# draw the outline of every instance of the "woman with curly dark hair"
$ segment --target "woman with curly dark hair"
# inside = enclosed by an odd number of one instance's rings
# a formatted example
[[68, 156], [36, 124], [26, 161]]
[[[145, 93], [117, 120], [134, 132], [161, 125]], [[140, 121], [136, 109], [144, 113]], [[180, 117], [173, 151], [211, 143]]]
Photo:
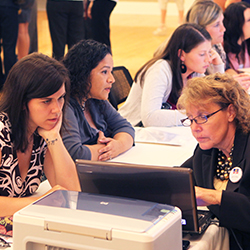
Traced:
[[114, 80], [112, 73], [113, 65], [113, 61], [110, 49], [107, 45], [91, 40], [83, 40], [71, 48], [64, 58], [63, 62], [69, 72], [71, 84], [71, 94], [70, 103], [66, 109], [66, 126], [63, 132], [63, 140], [66, 147], [73, 159], [87, 159], [104, 161], [112, 158], [129, 149], [133, 144], [134, 134], [134, 130], [130, 123], [120, 116], [120, 115], [107, 100]]

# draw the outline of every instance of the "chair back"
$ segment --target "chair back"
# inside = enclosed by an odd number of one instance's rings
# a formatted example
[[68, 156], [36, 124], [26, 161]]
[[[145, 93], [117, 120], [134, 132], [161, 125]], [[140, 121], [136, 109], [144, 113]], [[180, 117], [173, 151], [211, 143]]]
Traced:
[[123, 66], [118, 66], [113, 68], [113, 75], [115, 79], [115, 81], [112, 86], [109, 96], [109, 100], [113, 107], [114, 106], [118, 111], [118, 104], [119, 104], [125, 101], [128, 95], [133, 82], [133, 80], [127, 68]]

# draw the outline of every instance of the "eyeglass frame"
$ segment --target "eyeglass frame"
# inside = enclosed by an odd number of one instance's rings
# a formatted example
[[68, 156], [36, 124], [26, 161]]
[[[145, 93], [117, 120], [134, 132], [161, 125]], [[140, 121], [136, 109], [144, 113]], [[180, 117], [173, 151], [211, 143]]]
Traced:
[[[180, 120], [183, 126], [188, 127], [190, 127], [193, 123], [194, 120], [196, 124], [204, 124], [208, 121], [208, 117], [209, 118], [212, 116], [225, 108], [227, 107], [223, 107], [218, 110], [214, 112], [207, 115], [199, 115], [191, 119], [187, 117], [183, 119]], [[196, 118], [198, 117], [204, 117], [205, 119], [205, 121], [203, 122], [197, 122]], [[190, 120], [190, 125], [184, 125], [184, 123], [186, 120]]]

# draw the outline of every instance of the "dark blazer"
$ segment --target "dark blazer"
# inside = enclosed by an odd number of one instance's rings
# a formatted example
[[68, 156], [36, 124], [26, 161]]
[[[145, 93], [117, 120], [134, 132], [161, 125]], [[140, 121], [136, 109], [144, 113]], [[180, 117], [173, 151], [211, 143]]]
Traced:
[[[244, 134], [239, 130], [237, 130], [235, 135], [233, 155], [233, 167], [239, 167], [242, 169], [243, 175], [239, 182], [233, 183], [229, 180], [225, 191], [223, 191], [222, 196], [221, 205], [214, 205], [208, 207], [214, 213], [219, 220], [220, 226], [228, 228], [230, 233], [230, 250], [242, 249], [237, 244], [235, 237], [236, 237], [243, 250], [250, 249], [250, 133]], [[207, 188], [214, 189], [213, 182], [216, 171], [218, 153], [218, 149], [214, 148], [207, 150], [202, 150], [198, 145], [194, 151], [194, 155], [183, 164], [182, 167], [188, 167], [193, 169], [195, 182], [196, 186]]]

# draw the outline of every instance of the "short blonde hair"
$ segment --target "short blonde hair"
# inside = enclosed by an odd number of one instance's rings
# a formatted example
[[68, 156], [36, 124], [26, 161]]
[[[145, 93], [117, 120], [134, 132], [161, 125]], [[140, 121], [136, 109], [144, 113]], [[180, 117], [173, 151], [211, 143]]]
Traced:
[[206, 26], [214, 22], [223, 12], [220, 6], [217, 4], [212, 0], [196, 0], [191, 7], [187, 13], [186, 18], [186, 22], [191, 23], [195, 23], [200, 25], [205, 28], [206, 28]]
[[193, 105], [197, 107], [201, 107], [209, 104], [210, 103], [214, 103], [218, 105], [222, 108], [229, 106], [231, 104], [234, 106], [236, 114], [235, 120], [237, 128], [241, 130], [246, 133], [250, 131], [250, 98], [248, 94], [234, 78], [227, 74], [223, 74], [217, 73], [203, 77], [198, 77], [188, 80], [187, 84], [184, 88], [180, 97], [178, 100], [177, 107], [180, 111], [181, 110], [185, 109], [191, 105]]

